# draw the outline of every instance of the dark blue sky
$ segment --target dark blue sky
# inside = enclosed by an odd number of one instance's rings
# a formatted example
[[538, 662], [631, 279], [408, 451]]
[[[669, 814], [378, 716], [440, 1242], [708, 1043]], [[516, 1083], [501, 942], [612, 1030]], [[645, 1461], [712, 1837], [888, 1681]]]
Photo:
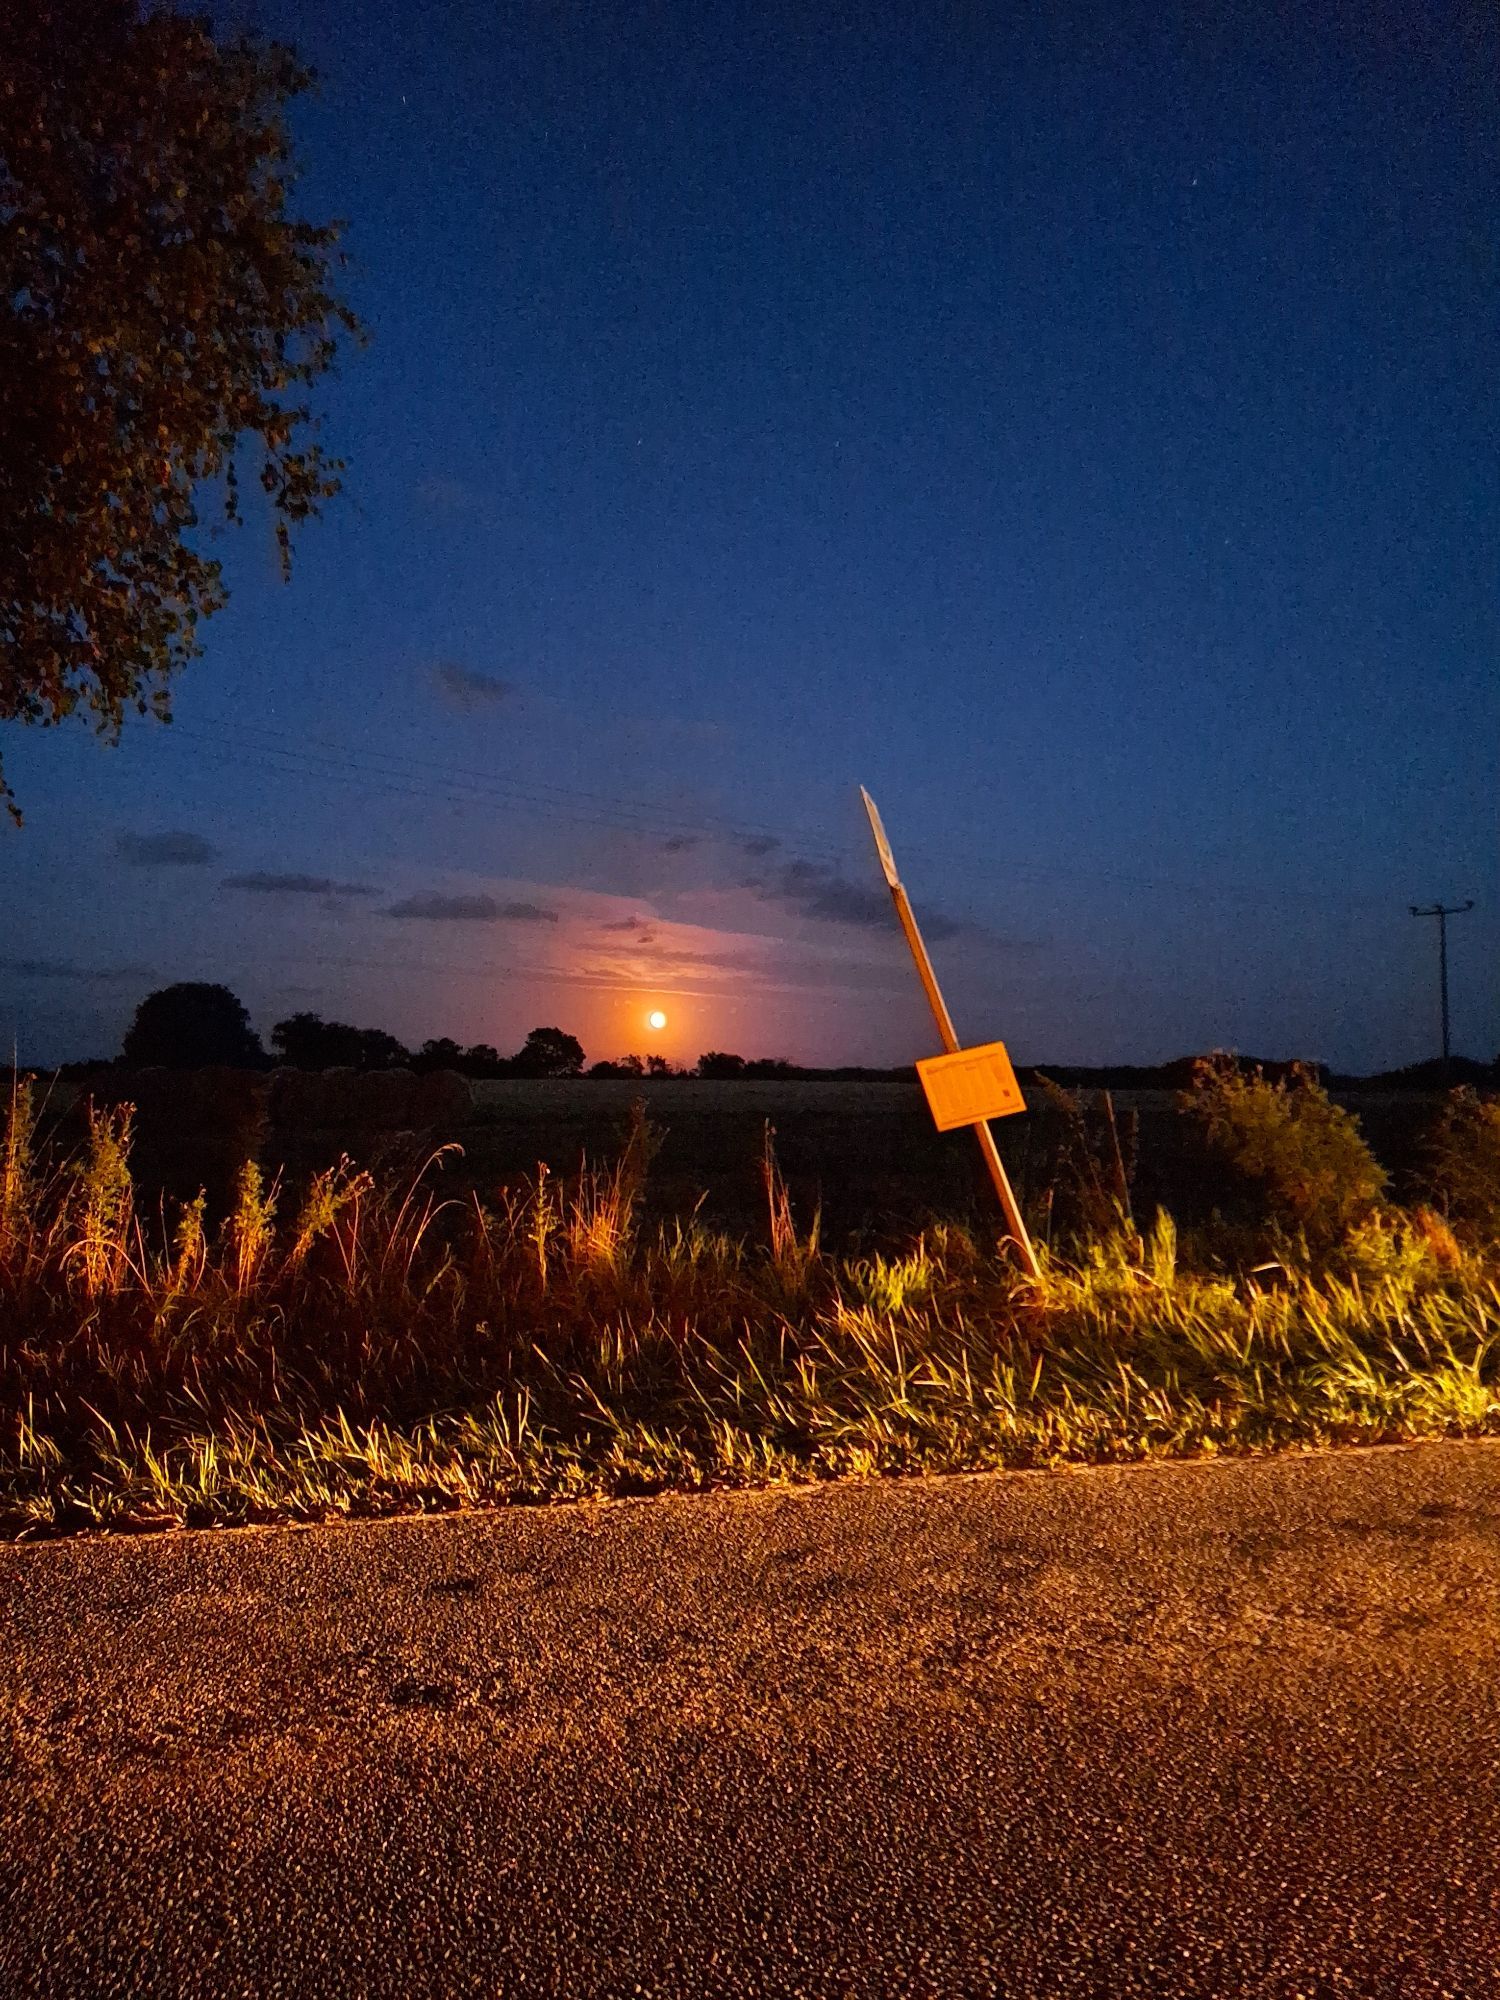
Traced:
[[512, 1047], [539, 1020], [574, 1028], [595, 1057], [656, 1045], [686, 1060], [712, 1045], [819, 1060], [906, 1060], [932, 1043], [857, 810], [860, 780], [879, 800], [966, 1036], [1007, 1038], [1020, 1060], [1148, 1060], [1219, 1044], [1370, 1068], [1429, 1055], [1436, 1044], [1435, 940], [1408, 902], [1477, 898], [1452, 930], [1456, 1042], [1487, 1057], [1500, 1043], [1500, 824], [1496, 824], [1499, 295], [1496, 17], [1488, 6], [1094, 7], [434, 4], [225, 0], [224, 17], [294, 38], [324, 78], [299, 120], [309, 210], [347, 215], [355, 297], [374, 334], [324, 398], [350, 492], [302, 541], [293, 584], [279, 584], [265, 523], [224, 541], [233, 598], [180, 687], [173, 730], [134, 725], [116, 752], [73, 730], [5, 739], [28, 827], [5, 836], [0, 1028], [33, 1061], [111, 1050], [140, 993], [172, 977], [225, 977], [264, 1027], [293, 1007]]

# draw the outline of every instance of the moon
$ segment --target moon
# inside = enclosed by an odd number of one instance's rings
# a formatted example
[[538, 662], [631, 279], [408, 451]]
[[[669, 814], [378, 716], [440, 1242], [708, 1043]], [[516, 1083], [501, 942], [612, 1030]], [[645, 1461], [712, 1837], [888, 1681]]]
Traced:
[[647, 1025], [653, 1030], [662, 1030], [667, 1024], [667, 1015], [660, 1010], [654, 1010], [647, 1015]]

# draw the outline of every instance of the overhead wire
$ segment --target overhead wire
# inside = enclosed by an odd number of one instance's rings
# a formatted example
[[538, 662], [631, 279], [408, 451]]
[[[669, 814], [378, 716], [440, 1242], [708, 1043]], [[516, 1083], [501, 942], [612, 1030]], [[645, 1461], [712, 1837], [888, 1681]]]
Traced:
[[[297, 738], [264, 725], [235, 723], [232, 731], [174, 722], [170, 733], [195, 745], [198, 755], [236, 767], [252, 761], [280, 776], [325, 782], [462, 809], [489, 805], [539, 809], [543, 820], [636, 833], [660, 840], [717, 838], [762, 848], [768, 865], [802, 858], [828, 869], [858, 869], [858, 842], [830, 837], [831, 829], [757, 823], [743, 817], [667, 806], [533, 780], [518, 782], [408, 754], [333, 746], [324, 738]], [[1266, 886], [1029, 860], [1006, 860], [1007, 879], [1045, 884], [1059, 881], [1265, 905], [1294, 900], [1326, 910], [1331, 907], [1388, 911], [1396, 903], [1375, 895], [1335, 894], [1288, 885]], [[954, 845], [900, 837], [901, 855], [935, 871], [949, 871], [962, 852]], [[961, 906], [974, 910], [973, 898], [965, 896]], [[972, 863], [972, 848], [962, 858]]]

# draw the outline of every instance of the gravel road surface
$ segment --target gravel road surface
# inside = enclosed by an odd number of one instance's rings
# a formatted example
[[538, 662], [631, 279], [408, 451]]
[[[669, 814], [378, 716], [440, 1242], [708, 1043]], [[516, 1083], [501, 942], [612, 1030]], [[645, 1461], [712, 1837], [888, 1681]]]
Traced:
[[52, 1996], [668, 1996], [1360, 1996], [1500, 1993], [1500, 1446], [1452, 1445], [1251, 1462], [1154, 1466], [639, 1502], [390, 1523], [87, 1541], [0, 1550], [0, 1992]]

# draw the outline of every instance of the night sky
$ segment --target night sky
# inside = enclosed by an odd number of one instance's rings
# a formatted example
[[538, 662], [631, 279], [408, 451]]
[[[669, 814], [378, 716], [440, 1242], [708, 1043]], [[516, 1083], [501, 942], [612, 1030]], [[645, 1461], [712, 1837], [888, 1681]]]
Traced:
[[169, 979], [225, 979], [263, 1030], [294, 1009], [511, 1050], [539, 1022], [577, 1032], [592, 1059], [655, 1049], [683, 1062], [712, 1047], [819, 1062], [904, 1062], [934, 1045], [857, 803], [871, 787], [967, 1039], [1006, 1038], [1019, 1061], [1151, 1061], [1216, 1045], [1375, 1069], [1436, 1053], [1436, 939], [1408, 903], [1477, 898], [1451, 928], [1455, 1046], [1486, 1058], [1500, 1046], [1500, 676], [1496, 672], [1500, 293], [1496, 14], [1487, 3], [1257, 6], [603, 5], [226, 0], [221, 17], [295, 40], [324, 80], [297, 118], [308, 212], [348, 216], [352, 296], [374, 335], [323, 394], [328, 442], [348, 458], [348, 495], [301, 538], [293, 583], [281, 585], [266, 520], [222, 540], [233, 598], [179, 686], [172, 729], [137, 722], [107, 751], [80, 725], [0, 742], [28, 824], [0, 836], [0, 1032], [34, 1063], [112, 1052], [138, 998]]

